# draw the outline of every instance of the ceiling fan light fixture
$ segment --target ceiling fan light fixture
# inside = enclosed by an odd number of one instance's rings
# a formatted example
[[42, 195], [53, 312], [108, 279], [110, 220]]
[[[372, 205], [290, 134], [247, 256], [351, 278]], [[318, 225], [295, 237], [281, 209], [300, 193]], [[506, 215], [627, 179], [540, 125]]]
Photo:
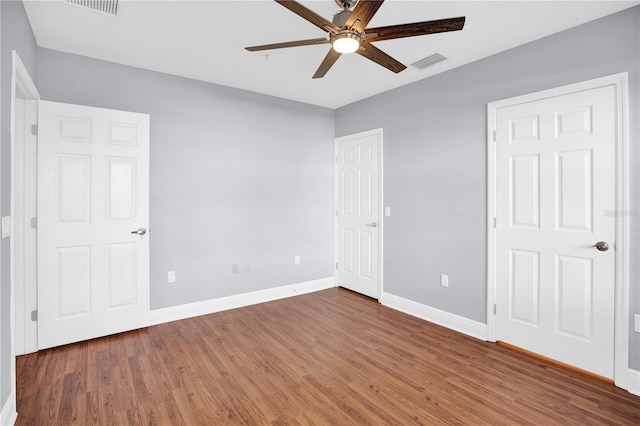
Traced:
[[356, 52], [360, 46], [361, 38], [357, 34], [351, 33], [341, 33], [334, 36], [331, 40], [333, 48], [336, 52], [343, 53], [343, 54]]

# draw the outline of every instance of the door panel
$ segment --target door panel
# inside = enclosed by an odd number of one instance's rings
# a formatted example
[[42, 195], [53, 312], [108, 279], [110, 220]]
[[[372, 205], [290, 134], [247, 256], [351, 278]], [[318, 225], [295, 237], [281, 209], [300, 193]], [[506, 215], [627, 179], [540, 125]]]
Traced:
[[591, 272], [593, 265], [593, 260], [589, 258], [581, 258], [569, 256], [558, 256], [556, 263], [558, 269], [557, 284], [557, 310], [556, 317], [557, 331], [569, 337], [583, 339], [588, 342], [591, 338], [592, 310], [592, 296], [593, 278]]
[[112, 310], [121, 308], [134, 307], [136, 304], [136, 250], [135, 243], [126, 243], [106, 244], [107, 264], [107, 279], [108, 299], [107, 310]]
[[136, 158], [107, 158], [107, 203], [108, 221], [121, 220], [132, 220], [136, 217], [135, 212], [135, 196], [137, 192], [135, 179], [136, 175]]
[[55, 202], [59, 223], [71, 223], [76, 222], [87, 223], [89, 220], [90, 212], [91, 190], [90, 186], [91, 180], [91, 168], [89, 156], [81, 155], [57, 154], [57, 161], [56, 178], [57, 182], [55, 193]]
[[148, 236], [133, 235], [131, 231], [148, 226], [148, 196], [149, 115], [41, 101], [39, 106], [38, 188], [38, 347], [42, 349], [137, 328], [148, 325], [149, 301]]
[[[76, 246], [74, 247], [61, 247], [57, 248], [57, 276], [56, 274], [57, 293], [55, 310], [56, 314], [54, 319], [59, 320], [68, 317], [88, 316], [91, 312], [91, 246]], [[42, 301], [41, 305], [48, 302]]]
[[592, 179], [592, 171], [593, 163], [591, 150], [581, 150], [583, 151], [562, 152], [557, 154], [556, 166], [557, 174], [556, 178], [558, 199], [557, 207], [558, 229], [592, 232], [592, 214], [593, 210], [592, 201], [593, 196]]
[[337, 251], [336, 256], [337, 264], [336, 279], [338, 285], [374, 298], [379, 298], [379, 246], [380, 232], [379, 221], [380, 202], [379, 198], [380, 180], [379, 164], [380, 133], [371, 133], [355, 135], [338, 139], [336, 144], [337, 148], [337, 224]]
[[511, 158], [511, 170], [510, 174], [511, 180], [511, 223], [512, 227], [539, 228], [539, 155], [523, 155], [521, 156], [515, 156]]
[[512, 320], [519, 321], [535, 326], [539, 324], [539, 288], [540, 284], [539, 275], [539, 253], [520, 250], [511, 250], [511, 262], [510, 266], [511, 270], [509, 290], [511, 295], [509, 299], [510, 303], [510, 315]]
[[[497, 215], [496, 238], [496, 338], [506, 342], [609, 378], [613, 378], [615, 251], [615, 218], [605, 213], [615, 211], [615, 95], [613, 87], [604, 87], [497, 109], [496, 122], [496, 207]], [[598, 251], [592, 246], [599, 241], [606, 241], [610, 247], [609, 251]]]

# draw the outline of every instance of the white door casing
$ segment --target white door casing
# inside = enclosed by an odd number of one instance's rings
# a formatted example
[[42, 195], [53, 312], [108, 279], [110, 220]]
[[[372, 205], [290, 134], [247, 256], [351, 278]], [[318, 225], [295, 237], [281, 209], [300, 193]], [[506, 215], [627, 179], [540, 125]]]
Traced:
[[[13, 49], [12, 54], [11, 83], [11, 112], [10, 127], [11, 149], [11, 217], [24, 214], [23, 209], [27, 203], [18, 204], [30, 197], [26, 196], [21, 201], [19, 196], [24, 196], [25, 190], [28, 186], [24, 165], [20, 158], [16, 158], [16, 147], [23, 153], [26, 147], [22, 145], [27, 139], [30, 144], [34, 142], [24, 127], [18, 128], [21, 124], [28, 126], [30, 120], [34, 120], [37, 113], [37, 101], [39, 97], [39, 93], [28, 72], [17, 52]], [[17, 313], [22, 316], [26, 314], [27, 307], [30, 301], [30, 289], [25, 287], [25, 282], [18, 281], [34, 277], [29, 269], [35, 260], [27, 258], [33, 247], [29, 245], [29, 241], [24, 232], [16, 232], [16, 221], [11, 219], [10, 242], [10, 299], [9, 326], [11, 335], [9, 360], [11, 367], [10, 375], [11, 391], [2, 413], [11, 425], [17, 416], [15, 409], [16, 389], [16, 327], [23, 333], [19, 338], [29, 340], [35, 337], [33, 329], [24, 317], [16, 318]], [[16, 176], [24, 173], [25, 179], [21, 179]]]
[[336, 139], [336, 190], [336, 284], [378, 300], [381, 293], [381, 241], [382, 237], [381, 208], [381, 166], [382, 128]]
[[37, 310], [37, 230], [36, 225], [37, 163], [37, 134], [34, 130], [37, 123], [37, 100], [17, 97], [15, 101], [15, 140], [12, 151], [12, 229], [11, 234], [13, 279], [15, 283], [15, 306], [16, 356], [37, 351], [37, 322], [32, 320], [32, 312]]
[[[628, 279], [625, 274], [628, 239], [622, 229], [626, 229], [626, 219], [615, 213], [625, 209], [626, 167], [626, 140], [622, 128], [625, 78], [620, 75], [490, 104], [489, 183], [489, 214], [490, 222], [489, 237], [489, 340], [501, 340], [608, 378], [614, 378], [619, 386], [625, 381], [626, 357], [620, 354], [622, 347], [626, 355], [624, 316], [628, 309]], [[603, 240], [610, 245], [609, 251], [599, 251], [592, 245]]]
[[149, 314], [149, 249], [148, 236], [131, 233], [141, 228], [149, 228], [149, 115], [43, 101], [39, 105], [38, 185], [38, 345], [40, 349], [88, 339], [146, 326]]

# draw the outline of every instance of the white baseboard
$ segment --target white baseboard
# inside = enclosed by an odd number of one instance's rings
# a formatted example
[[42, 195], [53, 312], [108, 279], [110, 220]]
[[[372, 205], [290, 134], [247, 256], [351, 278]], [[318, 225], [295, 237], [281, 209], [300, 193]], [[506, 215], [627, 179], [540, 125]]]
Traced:
[[13, 426], [17, 418], [16, 403], [15, 394], [12, 392], [9, 396], [4, 404], [0, 413], [0, 426]]
[[482, 340], [487, 340], [487, 328], [486, 324], [475, 321], [444, 311], [387, 293], [383, 293], [379, 303], [397, 310], [422, 319]]
[[150, 325], [154, 325], [222, 311], [247, 306], [318, 291], [330, 288], [335, 287], [335, 281], [333, 277], [326, 278], [262, 290], [182, 305], [154, 310], [150, 311]]
[[628, 373], [627, 383], [628, 387], [628, 392], [635, 395], [640, 396], [640, 371], [628, 368]]

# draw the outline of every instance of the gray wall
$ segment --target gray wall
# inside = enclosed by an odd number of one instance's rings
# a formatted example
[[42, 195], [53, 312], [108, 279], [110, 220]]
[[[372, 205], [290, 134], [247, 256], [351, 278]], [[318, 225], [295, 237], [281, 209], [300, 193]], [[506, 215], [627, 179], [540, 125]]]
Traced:
[[[12, 58], [11, 51], [16, 50], [33, 80], [37, 82], [37, 49], [33, 35], [21, 1], [4, 1], [0, 2], [2, 23], [0, 24], [2, 33], [0, 53], [1, 57], [0, 82], [2, 96], [1, 100], [0, 161], [0, 184], [1, 198], [0, 215], [5, 216], [10, 215], [10, 160], [11, 156], [10, 143], [10, 103]], [[10, 333], [9, 304], [10, 298], [9, 239], [3, 239], [0, 244], [0, 367], [0, 409], [4, 404], [11, 391], [10, 374]]]
[[[334, 111], [239, 90], [44, 49], [38, 49], [38, 80], [41, 99], [147, 113], [151, 115], [150, 180], [150, 224], [151, 307], [155, 309], [264, 289], [332, 276], [333, 243], [332, 236]], [[167, 271], [176, 270], [177, 284], [167, 284]], [[241, 263], [241, 274], [232, 274], [232, 263]], [[251, 262], [252, 272], [244, 272], [244, 262]], [[301, 255], [301, 265], [294, 266], [294, 255]]]
[[[630, 9], [502, 53], [468, 65], [341, 108], [336, 111], [336, 137], [380, 127], [384, 128], [384, 204], [392, 207], [392, 216], [385, 219], [384, 252], [384, 284], [386, 292], [481, 322], [486, 323], [486, 130], [486, 106], [489, 102], [625, 71], [629, 73], [630, 106], [631, 222], [631, 288], [630, 313], [640, 313], [639, 251], [639, 150], [640, 6]], [[630, 367], [640, 370], [640, 337], [630, 325]], [[439, 273], [450, 274], [450, 288], [439, 286]]]

